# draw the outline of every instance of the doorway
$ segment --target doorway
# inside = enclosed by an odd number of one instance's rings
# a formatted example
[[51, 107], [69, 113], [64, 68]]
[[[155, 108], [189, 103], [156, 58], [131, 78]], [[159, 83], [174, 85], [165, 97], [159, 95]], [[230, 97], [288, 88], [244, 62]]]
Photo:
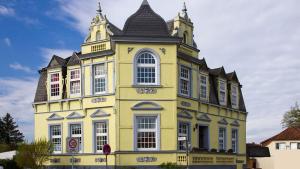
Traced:
[[198, 132], [199, 138], [198, 138], [199, 140], [199, 149], [204, 150], [209, 150], [209, 127], [207, 126], [202, 126], [200, 125], [198, 129], [199, 133]]

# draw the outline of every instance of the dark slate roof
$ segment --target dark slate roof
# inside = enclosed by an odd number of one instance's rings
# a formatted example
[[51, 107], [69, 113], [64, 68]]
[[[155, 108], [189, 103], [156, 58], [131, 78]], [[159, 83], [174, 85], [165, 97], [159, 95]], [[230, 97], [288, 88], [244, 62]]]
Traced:
[[65, 59], [62, 58], [56, 55], [53, 55], [53, 56], [48, 66], [46, 67], [49, 68], [53, 68], [66, 66], [67, 63], [69, 58]]
[[260, 145], [254, 144], [247, 144], [246, 147], [246, 151], [247, 157], [270, 157], [269, 147], [268, 149], [268, 147], [264, 147]]
[[228, 79], [232, 81], [236, 81], [235, 82], [239, 83], [239, 82], [236, 72], [234, 71], [235, 72], [227, 73], [226, 75], [227, 79]]
[[112, 31], [114, 35], [119, 35], [123, 34], [122, 30], [120, 29], [109, 21], [108, 22], [108, 28]]
[[285, 129], [285, 130], [278, 134], [260, 143], [265, 146], [266, 146], [273, 141], [299, 141], [300, 139], [300, 127], [292, 127]]
[[106, 56], [113, 55], [114, 53], [114, 51], [112, 50], [104, 50], [106, 51], [102, 51], [91, 53], [79, 55], [79, 58], [82, 59], [97, 57]]
[[[227, 74], [226, 73], [224, 67], [222, 67], [214, 69], [210, 69], [207, 65], [205, 59], [199, 59], [197, 58], [181, 52], [177, 52], [177, 57], [179, 58], [199, 65], [199, 69], [202, 71], [207, 71], [209, 74], [209, 81], [210, 85], [209, 96], [209, 103], [217, 105], [220, 105], [218, 95], [218, 77], [221, 77], [226, 79], [230, 81], [233, 80], [237, 79], [236, 73], [235, 72]], [[246, 109], [242, 92], [241, 87], [242, 87], [240, 84], [239, 91], [240, 95], [239, 96], [239, 110], [246, 112]], [[232, 108], [231, 103], [231, 97], [228, 93], [227, 98], [227, 103], [226, 107], [231, 108]], [[226, 87], [229, 89], [230, 87], [231, 86]]]
[[47, 70], [48, 69], [44, 68], [43, 69], [39, 71], [40, 75], [39, 81], [38, 84], [35, 95], [34, 102], [42, 102], [47, 101], [47, 90], [46, 86], [47, 76]]
[[144, 0], [141, 6], [138, 10], [138, 11], [128, 18], [124, 26], [123, 31], [123, 35], [128, 36], [149, 36], [153, 37], [157, 36], [161, 37], [166, 37], [170, 36], [167, 24], [164, 19], [153, 11], [147, 1], [148, 0]]
[[81, 63], [80, 59], [77, 54], [77, 53], [74, 52], [72, 56], [70, 58], [67, 64], [67, 66], [69, 66], [80, 65]]

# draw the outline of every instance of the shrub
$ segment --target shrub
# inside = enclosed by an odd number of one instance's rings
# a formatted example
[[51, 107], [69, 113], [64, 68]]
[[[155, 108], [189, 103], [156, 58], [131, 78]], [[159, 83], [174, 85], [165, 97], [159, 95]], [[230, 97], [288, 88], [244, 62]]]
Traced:
[[0, 160], [0, 166], [3, 166], [4, 168], [5, 169], [20, 169], [22, 168], [18, 167], [17, 163], [13, 160]]
[[214, 149], [214, 148], [209, 151], [212, 152], [216, 153], [217, 151], [217, 149]]
[[167, 162], [169, 163], [162, 163], [160, 166], [160, 168], [165, 169], [180, 169], [182, 168], [175, 163]]

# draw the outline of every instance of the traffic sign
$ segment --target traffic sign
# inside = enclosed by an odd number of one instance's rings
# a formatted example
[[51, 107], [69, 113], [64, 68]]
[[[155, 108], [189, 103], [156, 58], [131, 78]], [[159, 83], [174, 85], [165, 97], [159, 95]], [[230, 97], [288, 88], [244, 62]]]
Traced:
[[78, 152], [79, 152], [79, 144], [80, 146], [79, 138], [67, 138], [67, 148], [68, 152], [73, 152], [71, 153]]
[[103, 147], [103, 154], [108, 155], [111, 153], [111, 148], [109, 144], [105, 144]]
[[178, 141], [186, 141], [187, 139], [187, 137], [178, 137]]

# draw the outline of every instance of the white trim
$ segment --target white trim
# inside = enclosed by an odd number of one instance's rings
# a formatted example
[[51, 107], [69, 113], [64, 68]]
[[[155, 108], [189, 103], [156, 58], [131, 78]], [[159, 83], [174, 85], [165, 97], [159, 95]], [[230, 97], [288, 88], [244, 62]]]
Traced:
[[[222, 79], [219, 79], [218, 81], [218, 85], [219, 101], [220, 105], [227, 105], [227, 84], [226, 80]], [[224, 100], [222, 100], [221, 92], [224, 92]], [[223, 87], [220, 85], [224, 84], [224, 89], [220, 88]]]
[[[239, 103], [239, 96], [238, 98], [239, 94], [238, 85], [236, 84], [231, 83], [231, 104], [232, 108], [237, 109], [238, 109], [239, 105], [238, 107]], [[236, 97], [236, 101], [234, 105], [233, 98], [234, 97]]]
[[[63, 126], [60, 122], [60, 124], [49, 124], [48, 127], [48, 137], [50, 142], [52, 142], [52, 138], [60, 138], [61, 142], [60, 140], [61, 147], [61, 150], [59, 151], [53, 151], [53, 154], [62, 154], [63, 152], [63, 147], [64, 149], [63, 142]], [[59, 126], [60, 128], [60, 136], [53, 137], [52, 134], [52, 127], [55, 126]]]
[[[81, 69], [79, 68], [74, 68], [76, 69], [71, 69], [70, 71], [69, 84], [69, 88], [70, 96], [73, 97], [80, 97], [81, 95], [81, 89], [82, 91], [81, 82], [81, 77], [82, 77], [81, 73]], [[73, 82], [77, 82], [75, 81], [79, 81], [79, 93], [75, 93], [73, 94], [71, 93], [72, 89], [71, 88], [71, 83]], [[74, 79], [72, 79], [72, 72], [77, 72], [75, 71], [79, 71], [79, 77]]]
[[[208, 89], [209, 83], [209, 79], [208, 75], [200, 74], [199, 77], [199, 96], [200, 100], [208, 101], [208, 96], [209, 94]], [[206, 88], [206, 95], [205, 99], [203, 96], [202, 98], [202, 86]], [[205, 77], [206, 81], [206, 84], [202, 83], [202, 77]]]
[[[180, 65], [179, 70], [179, 94], [185, 96], [190, 97], [191, 95], [192, 82], [191, 77], [192, 77], [192, 73], [190, 68], [183, 65]], [[186, 94], [187, 93], [182, 93], [182, 92], [181, 88], [182, 90], [181, 80], [183, 80], [187, 82], [188, 83], [187, 90], [188, 93]], [[184, 69], [188, 71], [188, 78], [184, 77], [181, 76], [181, 70]]]
[[[106, 64], [107, 65], [106, 63], [100, 63], [98, 64], [94, 64], [92, 67], [92, 74], [93, 84], [93, 88], [90, 90], [93, 90], [93, 95], [99, 95], [107, 93], [108, 84], [107, 81], [107, 74], [108, 72]], [[105, 82], [104, 91], [98, 92], [96, 92], [95, 87], [96, 89], [95, 84], [95, 79], [104, 79]], [[99, 75], [95, 75], [95, 67], [98, 66], [103, 66], [104, 70], [103, 69], [104, 73]]]

